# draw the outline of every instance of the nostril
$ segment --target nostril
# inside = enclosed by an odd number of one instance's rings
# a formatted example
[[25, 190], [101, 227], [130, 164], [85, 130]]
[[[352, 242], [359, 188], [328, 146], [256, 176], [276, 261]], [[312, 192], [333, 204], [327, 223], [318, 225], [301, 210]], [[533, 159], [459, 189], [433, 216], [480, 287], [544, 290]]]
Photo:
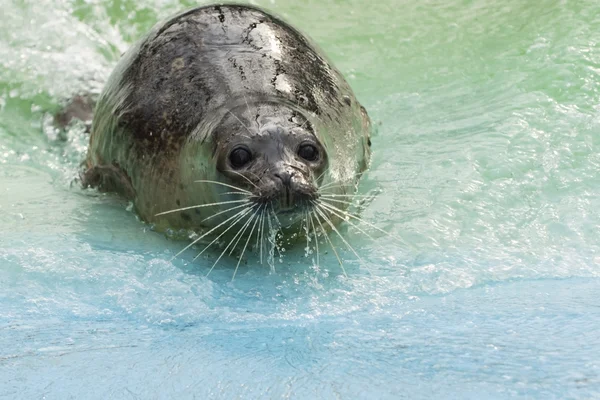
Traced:
[[274, 176], [281, 180], [284, 186], [290, 186], [291, 182], [291, 179], [293, 174], [288, 172], [280, 172], [278, 173], [274, 173]]

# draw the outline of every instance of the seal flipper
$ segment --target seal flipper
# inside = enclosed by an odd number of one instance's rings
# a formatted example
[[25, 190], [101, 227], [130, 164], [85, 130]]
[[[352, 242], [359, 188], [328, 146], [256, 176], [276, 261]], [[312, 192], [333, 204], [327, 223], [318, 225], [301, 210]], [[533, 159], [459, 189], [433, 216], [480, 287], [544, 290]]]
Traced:
[[84, 188], [93, 187], [102, 192], [113, 192], [123, 196], [129, 200], [133, 201], [137, 195], [132, 185], [131, 180], [125, 171], [117, 164], [114, 163], [109, 165], [99, 165], [88, 168], [81, 176], [82, 184]]

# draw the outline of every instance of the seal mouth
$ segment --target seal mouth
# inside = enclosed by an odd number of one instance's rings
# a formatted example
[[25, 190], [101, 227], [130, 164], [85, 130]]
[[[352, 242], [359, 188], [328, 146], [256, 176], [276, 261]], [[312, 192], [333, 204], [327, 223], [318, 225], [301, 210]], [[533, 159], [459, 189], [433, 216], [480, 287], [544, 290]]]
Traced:
[[267, 197], [260, 197], [255, 201], [259, 204], [269, 204], [272, 208], [275, 214], [288, 216], [297, 214], [301, 214], [311, 210], [314, 208], [313, 201], [317, 200], [319, 196], [317, 194], [295, 193], [288, 189], [283, 191], [278, 195]]
[[291, 204], [286, 204], [282, 203], [279, 199], [258, 199], [255, 203], [259, 205], [265, 204], [271, 206], [275, 214], [280, 215], [291, 215], [303, 213], [307, 211], [312, 210], [314, 207], [311, 202], [311, 200], [305, 200]]
[[303, 204], [295, 205], [291, 207], [287, 207], [285, 208], [279, 207], [275, 209], [275, 213], [278, 215], [283, 215], [287, 216], [302, 213], [313, 208], [310, 204], [306, 203], [308, 204]]

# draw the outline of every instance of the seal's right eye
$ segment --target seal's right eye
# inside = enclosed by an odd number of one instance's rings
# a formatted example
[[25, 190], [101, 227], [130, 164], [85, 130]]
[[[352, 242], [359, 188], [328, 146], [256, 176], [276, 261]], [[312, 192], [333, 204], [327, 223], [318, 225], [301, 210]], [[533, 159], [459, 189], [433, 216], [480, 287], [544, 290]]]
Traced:
[[317, 161], [319, 157], [319, 153], [317, 148], [313, 145], [311, 144], [303, 144], [298, 150], [298, 155], [304, 159], [311, 162]]
[[249, 150], [243, 147], [238, 147], [231, 152], [229, 156], [229, 160], [231, 164], [235, 169], [239, 169], [251, 161], [252, 155]]

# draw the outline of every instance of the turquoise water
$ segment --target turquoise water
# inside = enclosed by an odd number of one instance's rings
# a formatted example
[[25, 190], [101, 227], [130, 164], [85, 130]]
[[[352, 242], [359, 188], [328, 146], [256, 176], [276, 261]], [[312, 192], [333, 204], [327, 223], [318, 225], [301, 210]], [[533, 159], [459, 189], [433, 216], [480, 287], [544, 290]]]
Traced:
[[98, 92], [122, 51], [159, 19], [192, 4], [170, 0], [118, 1], [7, 1], [0, 27], [0, 387], [0, 399], [200, 398], [587, 399], [600, 397], [600, 129], [600, 4], [593, 1], [380, 1], [257, 1], [308, 32], [327, 52], [347, 78], [377, 125], [372, 165], [359, 190], [381, 192], [362, 212], [362, 217], [407, 242], [403, 245], [375, 231], [373, 241], [347, 225], [343, 231], [366, 263], [361, 265], [350, 251], [341, 251], [349, 277], [345, 278], [331, 253], [322, 255], [320, 268], [311, 267], [301, 247], [288, 250], [273, 272], [250, 258], [231, 282], [236, 260], [226, 260], [206, 278], [217, 253], [191, 263], [192, 250], [174, 261], [170, 258], [186, 244], [153, 232], [117, 197], [81, 190], [74, 182], [88, 142], [81, 125], [68, 130], [66, 142], [57, 139], [48, 117], [65, 98], [78, 91]]

